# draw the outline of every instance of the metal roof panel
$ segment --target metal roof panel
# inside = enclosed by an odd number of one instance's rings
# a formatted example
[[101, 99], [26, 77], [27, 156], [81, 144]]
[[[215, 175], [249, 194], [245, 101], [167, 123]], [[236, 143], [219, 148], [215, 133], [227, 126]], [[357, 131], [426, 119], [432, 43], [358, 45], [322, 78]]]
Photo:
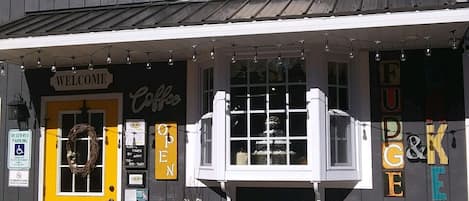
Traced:
[[271, 18], [276, 17], [282, 14], [282, 10], [283, 12], [287, 7], [291, 1], [292, 0], [285, 1], [287, 0], [271, 0], [261, 11], [257, 16], [259, 18]]
[[246, 5], [242, 7], [242, 9], [237, 12], [231, 19], [248, 19], [256, 17], [259, 12], [269, 3], [269, 0], [250, 0]]
[[287, 7], [281, 15], [284, 16], [297, 16], [306, 14], [311, 5], [314, 0], [293, 0]]

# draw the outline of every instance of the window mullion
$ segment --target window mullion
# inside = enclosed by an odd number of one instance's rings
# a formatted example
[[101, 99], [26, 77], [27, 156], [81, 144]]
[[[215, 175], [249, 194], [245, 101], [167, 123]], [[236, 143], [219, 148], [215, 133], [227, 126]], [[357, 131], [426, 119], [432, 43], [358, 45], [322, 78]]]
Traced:
[[273, 153], [271, 149], [270, 130], [270, 84], [269, 79], [270, 81], [269, 70], [269, 66], [268, 62], [266, 62], [264, 67], [266, 70], [266, 80], [264, 84], [265, 84], [266, 96], [266, 117], [265, 122], [266, 136], [267, 156], [267, 162], [266, 160], [267, 165], [271, 165], [271, 156]]
[[251, 165], [252, 163], [251, 143], [251, 123], [250, 104], [250, 95], [251, 91], [250, 86], [250, 71], [251, 65], [247, 65], [247, 71], [246, 90], [247, 94], [246, 103], [246, 111], [247, 131], [246, 142], [248, 158], [248, 165]]

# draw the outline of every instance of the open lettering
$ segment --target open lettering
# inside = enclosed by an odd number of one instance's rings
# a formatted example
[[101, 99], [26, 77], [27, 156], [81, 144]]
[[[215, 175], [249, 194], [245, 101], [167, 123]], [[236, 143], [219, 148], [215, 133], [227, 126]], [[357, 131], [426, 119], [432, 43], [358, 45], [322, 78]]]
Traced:
[[177, 179], [177, 124], [156, 124], [155, 127], [156, 148], [156, 152], [155, 156], [156, 158], [156, 162], [155, 173], [156, 179]]

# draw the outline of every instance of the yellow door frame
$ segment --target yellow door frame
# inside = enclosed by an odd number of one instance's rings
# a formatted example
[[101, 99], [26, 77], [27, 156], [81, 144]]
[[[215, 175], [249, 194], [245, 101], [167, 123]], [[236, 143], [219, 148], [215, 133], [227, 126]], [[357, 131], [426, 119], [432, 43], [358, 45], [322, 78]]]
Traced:
[[[123, 118], [122, 109], [122, 94], [118, 93], [107, 93], [105, 94], [92, 94], [80, 95], [58, 96], [49, 96], [41, 98], [41, 130], [39, 153], [39, 170], [38, 193], [38, 201], [43, 201], [46, 194], [44, 190], [46, 186], [46, 191], [50, 188], [45, 185], [47, 181], [45, 179], [45, 170], [46, 166], [45, 153], [47, 148], [46, 145], [46, 133], [47, 129], [46, 127], [45, 120], [47, 116], [47, 107], [48, 103], [54, 102], [71, 101], [81, 101], [85, 100], [90, 101], [95, 101], [112, 100], [116, 101], [117, 110], [115, 112], [117, 123], [115, 130], [117, 134], [115, 143], [117, 152], [116, 182], [114, 191], [116, 197], [115, 201], [122, 201], [121, 195], [122, 167], [122, 127]], [[104, 194], [106, 195], [109, 190], [109, 186], [104, 186]], [[52, 187], [54, 190], [58, 187]]]

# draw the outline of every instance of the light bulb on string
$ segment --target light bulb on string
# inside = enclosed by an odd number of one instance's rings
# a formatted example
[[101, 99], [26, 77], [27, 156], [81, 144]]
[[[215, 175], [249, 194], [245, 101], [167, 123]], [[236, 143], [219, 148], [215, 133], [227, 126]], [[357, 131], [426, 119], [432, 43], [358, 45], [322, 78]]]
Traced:
[[452, 30], [451, 33], [451, 49], [456, 50], [457, 50], [458, 46], [457, 48], [457, 41], [455, 35], [455, 31], [457, 30]]
[[300, 40], [299, 42], [301, 47], [300, 54], [300, 58], [301, 60], [305, 60], [305, 51], [304, 44], [304, 40]]
[[350, 46], [349, 55], [349, 59], [354, 59], [355, 55], [354, 54], [353, 42], [355, 39], [353, 38], [348, 39], [350, 40]]
[[55, 62], [51, 65], [51, 69], [50, 69], [52, 73], [55, 73], [57, 71], [56, 67], [57, 69], [56, 65], [56, 61], [53, 61]]
[[405, 62], [406, 60], [406, 56], [405, 52], [403, 48], [401, 48], [400, 59], [400, 61]]
[[20, 56], [21, 63], [20, 68], [20, 69], [23, 73], [25, 70], [24, 56]]
[[253, 58], [253, 63], [258, 63], [258, 47], [256, 46], [254, 47], [255, 51], [255, 54]]
[[193, 49], [192, 60], [193, 62], [197, 62], [197, 49], [196, 51], [197, 45], [193, 45], [192, 48]]
[[210, 52], [210, 59], [213, 60], [215, 59], [215, 44], [214, 46], [215, 41], [213, 38], [212, 43], [212, 48]]
[[127, 50], [126, 63], [126, 64], [130, 64], [128, 65], [132, 64], [130, 53], [130, 50]]
[[146, 52], [147, 57], [147, 61], [145, 65], [145, 67], [147, 70], [151, 70], [152, 69], [152, 65], [150, 60], [150, 56], [151, 52]]
[[73, 74], [76, 74], [78, 72], [76, 71], [77, 69], [75, 65], [75, 56], [73, 56], [71, 57], [72, 61], [72, 65], [71, 69]]
[[281, 46], [283, 45], [279, 44], [277, 46], [278, 49], [277, 62], [278, 65], [282, 65], [283, 64], [281, 50]]
[[234, 65], [237, 61], [237, 57], [236, 59], [237, 54], [236, 56], [235, 44], [232, 44], [233, 53], [232, 54], [231, 61]]
[[168, 63], [169, 66], [173, 66], [174, 65], [173, 54], [173, 50], [169, 50], [169, 54]]
[[0, 76], [6, 76], [5, 64], [3, 60], [0, 60]]
[[379, 62], [380, 60], [381, 62], [381, 55], [379, 50], [379, 46], [381, 43], [381, 41], [375, 41], [376, 47], [375, 57], [375, 61]]
[[325, 45], [324, 50], [325, 52], [329, 52], [330, 51], [328, 37], [328, 33], [325, 33]]
[[429, 39], [432, 39], [428, 36], [424, 37], [425, 41], [426, 39], [427, 46], [426, 44], [425, 54], [428, 58], [429, 57], [432, 55], [431, 44], [431, 40]]
[[94, 64], [93, 59], [91, 54], [90, 57], [88, 65], [88, 69], [89, 71], [93, 71], [94, 69]]
[[106, 59], [106, 63], [108, 64], [112, 64], [111, 51], [111, 47], [108, 47], [108, 53]]
[[41, 54], [41, 50], [39, 50], [37, 51], [38, 55], [37, 61], [36, 64], [37, 62], [37, 67], [40, 68], [42, 67], [41, 59], [40, 54]]

